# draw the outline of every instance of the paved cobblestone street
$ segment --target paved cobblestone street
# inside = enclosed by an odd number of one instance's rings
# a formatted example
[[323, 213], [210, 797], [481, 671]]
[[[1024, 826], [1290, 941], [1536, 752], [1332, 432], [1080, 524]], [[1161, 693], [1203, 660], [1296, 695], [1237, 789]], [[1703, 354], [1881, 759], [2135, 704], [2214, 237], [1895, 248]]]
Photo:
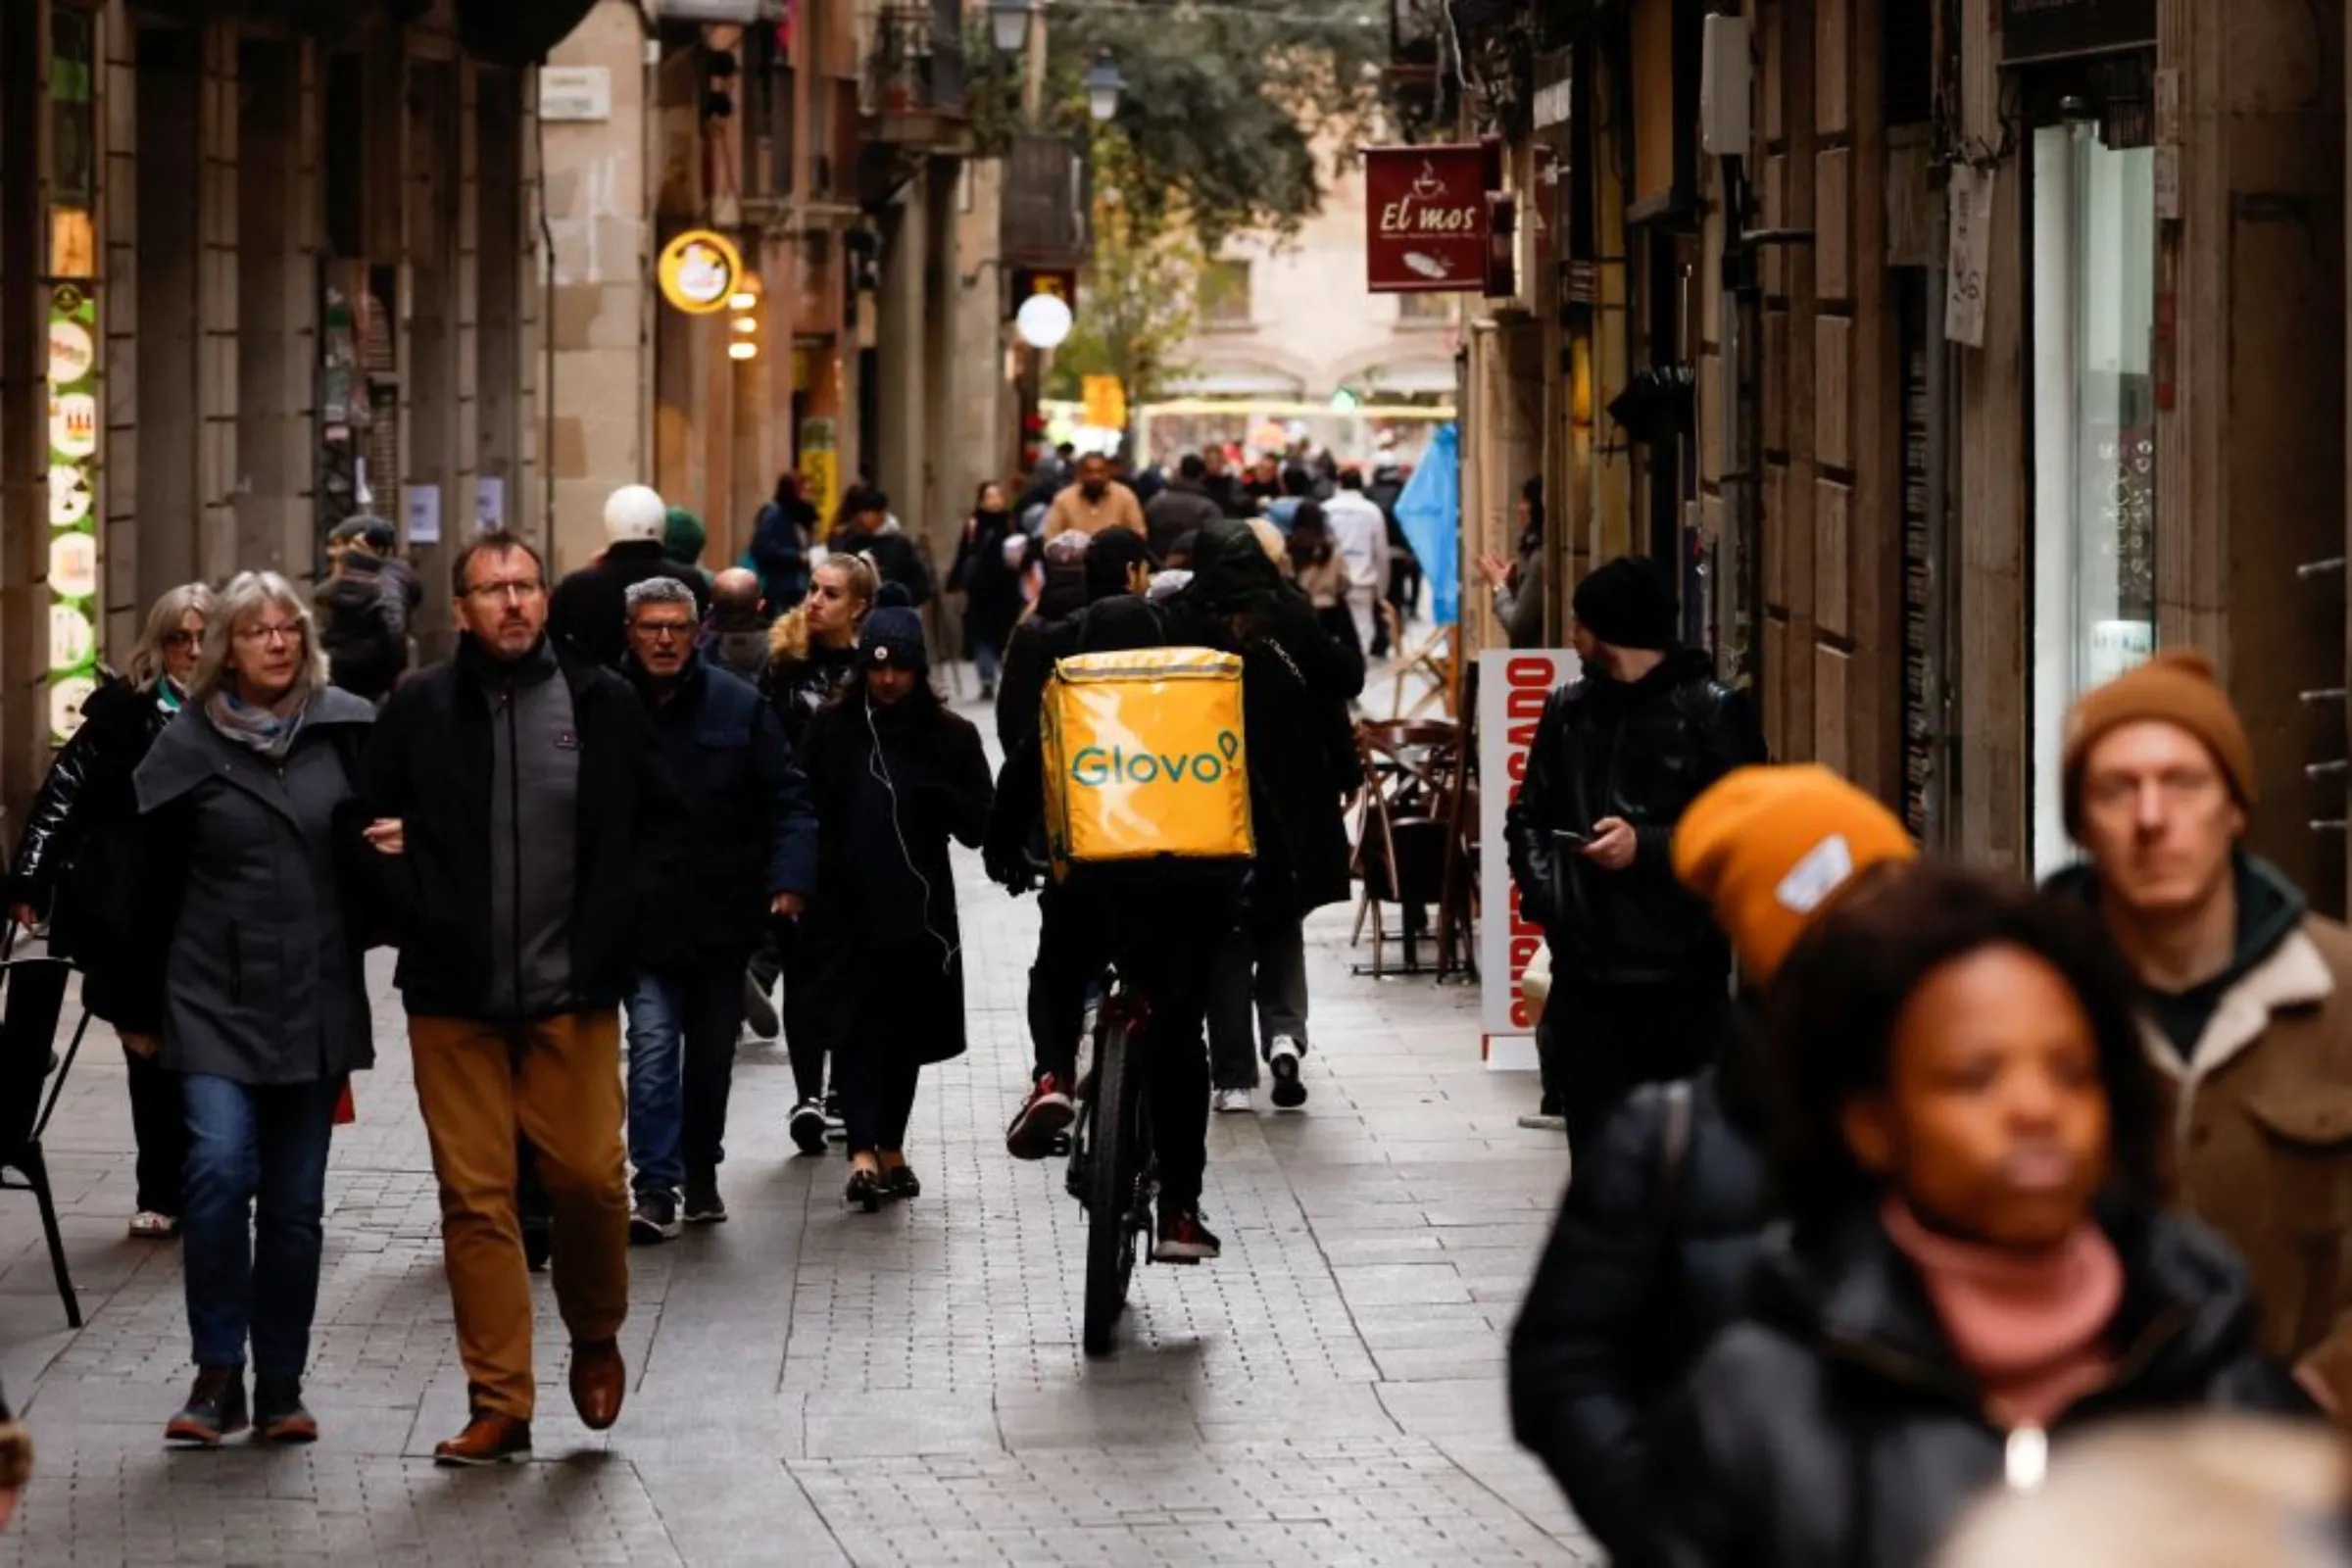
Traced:
[[722, 1180], [733, 1221], [633, 1256], [629, 1405], [611, 1434], [582, 1430], [564, 1393], [561, 1328], [541, 1277], [539, 1462], [498, 1472], [444, 1473], [426, 1456], [465, 1417], [429, 1167], [387, 963], [377, 969], [383, 1067], [359, 1082], [360, 1123], [338, 1132], [328, 1195], [325, 1269], [310, 1391], [325, 1436], [314, 1450], [167, 1453], [159, 1436], [190, 1374], [176, 1251], [123, 1238], [133, 1189], [121, 1052], [94, 1030], [50, 1143], [86, 1329], [66, 1331], [29, 1199], [0, 1203], [0, 1373], [36, 1434], [38, 1477], [0, 1550], [0, 1563], [527, 1563], [1576, 1562], [1594, 1555], [1540, 1470], [1510, 1446], [1500, 1378], [1503, 1338], [1566, 1171], [1558, 1139], [1517, 1129], [1533, 1080], [1483, 1069], [1471, 989], [1351, 977], [1348, 912], [1328, 911], [1309, 929], [1316, 1044], [1305, 1114], [1216, 1119], [1205, 1209], [1227, 1244], [1223, 1261], [1197, 1269], [1140, 1268], [1118, 1356], [1090, 1364], [1078, 1348], [1083, 1215], [1060, 1190], [1061, 1164], [1016, 1165], [1000, 1142], [1028, 1060], [1021, 998], [1036, 907], [984, 887], [970, 858], [961, 861], [975, 1050], [926, 1077], [908, 1149], [925, 1196], [874, 1218], [842, 1207], [840, 1160], [794, 1157], [782, 1126], [793, 1084], [781, 1048], [743, 1053]]

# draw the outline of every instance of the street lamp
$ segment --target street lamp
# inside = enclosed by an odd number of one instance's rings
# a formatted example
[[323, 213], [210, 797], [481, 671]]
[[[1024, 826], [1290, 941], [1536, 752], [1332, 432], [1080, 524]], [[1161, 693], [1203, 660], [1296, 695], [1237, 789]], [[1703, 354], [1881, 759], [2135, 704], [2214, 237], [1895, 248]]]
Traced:
[[1026, 49], [1033, 8], [1029, 0], [989, 0], [987, 8], [995, 46], [999, 52], [1007, 55], [1018, 55]]
[[1089, 115], [1096, 122], [1107, 122], [1115, 117], [1125, 82], [1109, 52], [1105, 50], [1099, 53], [1094, 64], [1083, 78]]

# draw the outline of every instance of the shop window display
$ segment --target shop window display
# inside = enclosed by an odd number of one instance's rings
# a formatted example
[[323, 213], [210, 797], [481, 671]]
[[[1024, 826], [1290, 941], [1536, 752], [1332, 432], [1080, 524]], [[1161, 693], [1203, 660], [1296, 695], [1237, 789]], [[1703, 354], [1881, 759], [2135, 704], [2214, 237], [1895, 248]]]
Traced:
[[2155, 320], [2154, 153], [2146, 147], [2111, 147], [2096, 121], [2079, 120], [2034, 130], [2031, 147], [2032, 460], [2034, 468], [2033, 631], [2034, 858], [2037, 872], [2053, 871], [2073, 857], [2061, 822], [2059, 765], [2065, 712], [2076, 697], [2150, 657], [2155, 635], [2155, 399], [2151, 367]]

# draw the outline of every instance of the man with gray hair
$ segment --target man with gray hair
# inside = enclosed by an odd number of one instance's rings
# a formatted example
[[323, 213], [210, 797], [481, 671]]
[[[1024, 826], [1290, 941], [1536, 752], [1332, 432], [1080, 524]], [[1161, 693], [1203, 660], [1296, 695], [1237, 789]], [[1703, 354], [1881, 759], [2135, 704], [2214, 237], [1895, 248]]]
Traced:
[[815, 886], [817, 827], [809, 794], [775, 711], [753, 685], [700, 656], [694, 595], [683, 583], [658, 576], [626, 589], [624, 672], [645, 702], [662, 751], [684, 798], [688, 825], [680, 853], [659, 883], [638, 942], [636, 971], [627, 999], [629, 1152], [635, 1169], [631, 1240], [658, 1245], [680, 1234], [680, 1188], [685, 1222], [710, 1225], [728, 1217], [717, 1187], [734, 1055], [745, 1010], [743, 976], [771, 920], [797, 919]]

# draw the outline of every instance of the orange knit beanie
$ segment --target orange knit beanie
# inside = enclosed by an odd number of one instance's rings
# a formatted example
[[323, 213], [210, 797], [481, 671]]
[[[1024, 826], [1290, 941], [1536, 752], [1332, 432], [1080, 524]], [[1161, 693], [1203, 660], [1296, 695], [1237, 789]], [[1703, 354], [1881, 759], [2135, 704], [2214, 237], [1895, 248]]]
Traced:
[[1745, 978], [1758, 985], [1767, 985], [1807, 926], [1859, 872], [1880, 862], [1916, 860], [1919, 851], [1902, 824], [1884, 805], [1827, 768], [1816, 765], [1752, 766], [1736, 770], [1701, 795], [1683, 815], [1671, 847], [1677, 876], [1709, 906], [1739, 954]]

